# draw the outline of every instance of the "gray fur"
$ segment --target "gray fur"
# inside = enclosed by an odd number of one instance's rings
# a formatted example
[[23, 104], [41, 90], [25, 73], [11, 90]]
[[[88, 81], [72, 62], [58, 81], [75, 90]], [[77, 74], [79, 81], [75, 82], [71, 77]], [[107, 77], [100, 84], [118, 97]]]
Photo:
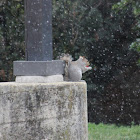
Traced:
[[83, 57], [80, 56], [78, 60], [76, 61], [72, 61], [72, 59], [71, 55], [67, 54], [65, 55], [62, 57], [61, 56], [61, 60], [64, 60], [66, 63], [65, 67], [65, 71], [64, 80], [67, 81], [81, 81], [82, 77], [82, 73], [86, 73], [85, 72], [92, 69], [91, 67], [85, 67], [89, 65], [89, 64], [88, 60]]

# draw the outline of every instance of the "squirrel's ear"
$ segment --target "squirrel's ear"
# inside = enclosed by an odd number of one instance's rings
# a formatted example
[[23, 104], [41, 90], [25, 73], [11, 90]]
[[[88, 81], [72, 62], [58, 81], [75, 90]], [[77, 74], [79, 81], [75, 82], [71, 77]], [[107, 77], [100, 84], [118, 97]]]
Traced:
[[78, 57], [83, 60], [83, 57], [82, 56]]

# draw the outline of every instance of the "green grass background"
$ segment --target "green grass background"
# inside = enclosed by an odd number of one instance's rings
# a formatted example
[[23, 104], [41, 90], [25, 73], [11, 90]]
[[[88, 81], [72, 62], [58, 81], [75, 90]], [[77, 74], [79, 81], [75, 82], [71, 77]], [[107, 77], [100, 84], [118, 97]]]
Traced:
[[114, 125], [102, 124], [102, 123], [97, 125], [95, 124], [89, 123], [88, 126], [88, 131], [89, 137], [88, 135], [88, 140], [140, 140], [140, 126], [136, 125], [128, 126], [118, 126]]

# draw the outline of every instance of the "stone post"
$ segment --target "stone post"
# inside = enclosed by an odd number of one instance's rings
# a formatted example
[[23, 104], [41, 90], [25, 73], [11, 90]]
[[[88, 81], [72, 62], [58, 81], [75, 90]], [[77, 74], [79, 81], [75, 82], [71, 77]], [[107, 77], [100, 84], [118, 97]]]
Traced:
[[10, 82], [6, 83], [0, 83], [0, 140], [88, 140], [87, 124], [87, 86], [85, 82], [69, 82], [47, 83], [27, 83], [29, 84], [21, 83]]
[[25, 49], [26, 55], [26, 61], [14, 61], [13, 69], [14, 71], [13, 72], [16, 77], [16, 82], [19, 83], [30, 83], [34, 81], [35, 82], [61, 82], [63, 81], [64, 67], [64, 62], [60, 60], [53, 60], [53, 56], [52, 37], [52, 0], [24, 0], [25, 10], [25, 37], [26, 51]]

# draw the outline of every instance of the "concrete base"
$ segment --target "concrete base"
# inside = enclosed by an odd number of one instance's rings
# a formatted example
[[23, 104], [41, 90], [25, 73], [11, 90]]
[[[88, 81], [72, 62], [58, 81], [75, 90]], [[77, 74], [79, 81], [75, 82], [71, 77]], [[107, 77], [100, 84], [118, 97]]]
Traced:
[[87, 121], [87, 86], [85, 82], [69, 82], [47, 83], [18, 83], [12, 82], [14, 83], [0, 83], [0, 140], [88, 140]]
[[16, 76], [16, 80], [14, 80], [18, 83], [46, 83], [59, 82], [63, 82], [63, 75], [53, 75], [51, 76]]

